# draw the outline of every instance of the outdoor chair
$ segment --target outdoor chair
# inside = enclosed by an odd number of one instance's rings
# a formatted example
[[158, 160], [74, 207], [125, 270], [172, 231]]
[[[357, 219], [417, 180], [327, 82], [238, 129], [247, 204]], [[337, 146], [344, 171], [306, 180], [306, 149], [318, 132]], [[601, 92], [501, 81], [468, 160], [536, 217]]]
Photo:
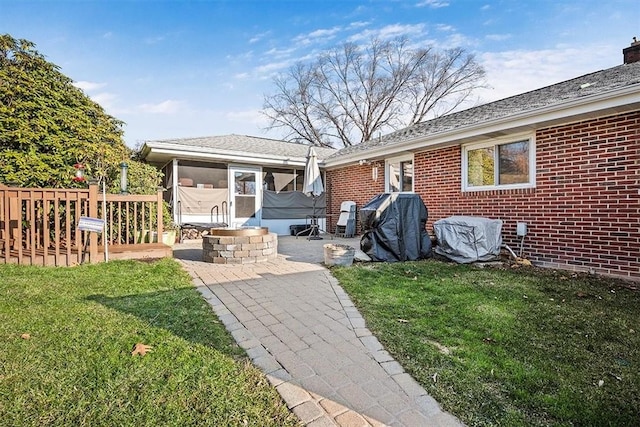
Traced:
[[342, 237], [349, 238], [354, 237], [355, 233], [356, 215], [356, 203], [352, 201], [345, 201], [341, 203], [340, 214], [337, 222], [335, 234], [338, 237]]

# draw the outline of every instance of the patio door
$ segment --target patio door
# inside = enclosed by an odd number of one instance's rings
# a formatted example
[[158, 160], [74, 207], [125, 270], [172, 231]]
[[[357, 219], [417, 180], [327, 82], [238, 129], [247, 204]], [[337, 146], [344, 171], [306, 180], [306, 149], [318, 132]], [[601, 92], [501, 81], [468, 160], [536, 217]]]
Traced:
[[229, 166], [230, 198], [229, 205], [230, 225], [235, 227], [246, 226], [259, 226], [261, 221], [261, 212], [262, 186], [261, 173], [259, 168], [235, 166]]

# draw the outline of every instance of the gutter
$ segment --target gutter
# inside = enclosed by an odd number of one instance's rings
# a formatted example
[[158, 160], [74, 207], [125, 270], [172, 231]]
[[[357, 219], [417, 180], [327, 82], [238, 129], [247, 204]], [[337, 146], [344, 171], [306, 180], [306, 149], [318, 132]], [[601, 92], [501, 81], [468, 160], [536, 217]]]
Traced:
[[[306, 163], [306, 157], [293, 157], [243, 152], [205, 147], [196, 147], [181, 145], [173, 143], [151, 142], [145, 142], [142, 151], [144, 160], [151, 154], [158, 155], [166, 155], [175, 158], [183, 158], [209, 160], [221, 160], [236, 163], [244, 163], [266, 165], [283, 165], [304, 167]], [[319, 166], [324, 168], [324, 161], [319, 161]]]

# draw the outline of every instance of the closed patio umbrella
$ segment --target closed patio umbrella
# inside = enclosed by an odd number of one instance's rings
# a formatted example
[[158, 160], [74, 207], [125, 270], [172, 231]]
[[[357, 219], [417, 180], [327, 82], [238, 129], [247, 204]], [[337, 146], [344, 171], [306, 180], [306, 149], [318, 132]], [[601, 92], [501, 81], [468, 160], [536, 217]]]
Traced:
[[324, 192], [324, 187], [322, 181], [317, 159], [317, 156], [314, 148], [310, 147], [308, 151], [306, 164], [305, 167], [303, 187], [303, 192], [308, 196], [316, 197], [320, 195]]
[[309, 197], [313, 197], [313, 216], [309, 235], [309, 239], [322, 239], [319, 235], [319, 228], [317, 222], [317, 217], [315, 216], [316, 206], [316, 200], [324, 191], [321, 175], [318, 164], [316, 152], [312, 146], [310, 146], [308, 151], [304, 174], [303, 189], [303, 193]]

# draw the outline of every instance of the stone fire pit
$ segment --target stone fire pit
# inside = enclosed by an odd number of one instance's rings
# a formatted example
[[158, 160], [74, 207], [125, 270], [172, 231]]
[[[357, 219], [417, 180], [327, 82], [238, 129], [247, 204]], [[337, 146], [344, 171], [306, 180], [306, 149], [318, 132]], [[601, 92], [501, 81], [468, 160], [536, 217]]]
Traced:
[[267, 227], [248, 227], [232, 228], [229, 227], [225, 228], [212, 228], [209, 235], [203, 237], [203, 261], [212, 263], [223, 264], [242, 264], [264, 262], [270, 259], [277, 257], [277, 234], [269, 232]]

